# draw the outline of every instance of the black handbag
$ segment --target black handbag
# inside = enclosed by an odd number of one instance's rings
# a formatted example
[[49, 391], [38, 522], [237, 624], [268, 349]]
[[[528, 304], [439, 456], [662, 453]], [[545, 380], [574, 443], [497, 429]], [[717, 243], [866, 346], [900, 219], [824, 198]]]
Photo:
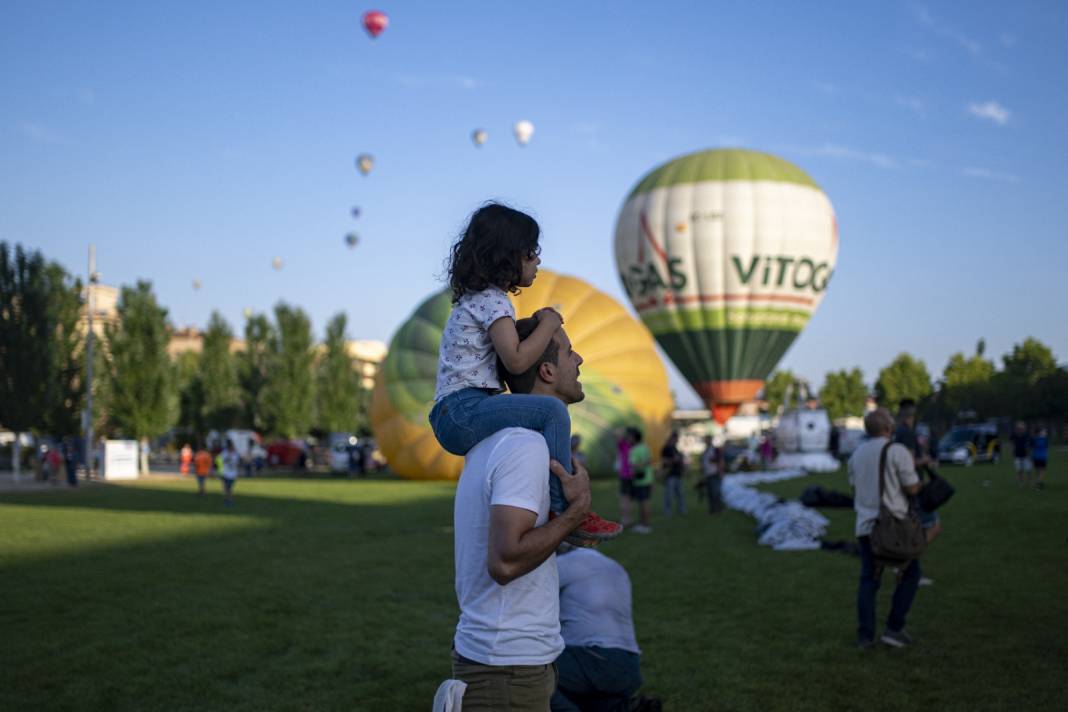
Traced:
[[932, 468], [928, 467], [926, 471], [928, 479], [921, 489], [919, 495], [919, 505], [926, 512], [933, 512], [945, 504], [955, 494], [955, 489], [946, 479], [942, 477]]
[[870, 536], [870, 542], [874, 558], [881, 563], [890, 563], [903, 566], [908, 561], [919, 558], [926, 549], [927, 542], [926, 535], [915, 509], [910, 505], [904, 518], [899, 519], [887, 508], [883, 500], [887, 452], [890, 446], [889, 442], [882, 450], [880, 457], [879, 472], [879, 500], [880, 510]]

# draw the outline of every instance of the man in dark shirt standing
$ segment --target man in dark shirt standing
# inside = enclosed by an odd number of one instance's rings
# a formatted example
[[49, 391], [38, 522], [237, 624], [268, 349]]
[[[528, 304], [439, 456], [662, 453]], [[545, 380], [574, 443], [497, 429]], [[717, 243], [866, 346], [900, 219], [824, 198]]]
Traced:
[[678, 432], [672, 432], [661, 451], [661, 461], [664, 473], [664, 506], [665, 514], [670, 516], [672, 512], [672, 499], [674, 499], [677, 513], [684, 515], [686, 511], [682, 486], [683, 464], [683, 454], [677, 449], [678, 439]]
[[1020, 421], [1015, 424], [1015, 429], [1011, 439], [1013, 446], [1014, 464], [1020, 489], [1030, 484], [1032, 465], [1030, 456], [1032, 441], [1024, 422]]
[[[916, 420], [917, 408], [914, 399], [902, 399], [899, 404], [899, 408], [897, 420], [898, 425], [894, 437], [894, 441], [903, 445], [913, 454], [915, 471], [923, 478], [931, 459], [920, 442], [916, 432]], [[942, 530], [939, 514], [935, 512], [925, 512], [916, 501], [916, 507], [925, 531], [929, 545]], [[921, 580], [921, 585], [929, 585], [933, 582], [929, 579]]]

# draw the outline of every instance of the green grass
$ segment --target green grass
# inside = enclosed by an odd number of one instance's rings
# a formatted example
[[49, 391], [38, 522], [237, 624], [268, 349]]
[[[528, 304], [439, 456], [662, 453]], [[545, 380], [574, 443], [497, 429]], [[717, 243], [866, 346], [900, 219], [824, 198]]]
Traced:
[[[449, 674], [449, 647], [457, 612], [452, 588], [451, 485], [388, 480], [270, 479], [239, 480], [236, 509], [223, 510], [215, 481], [208, 497], [196, 498], [193, 484], [175, 479], [0, 496], [0, 709], [159, 710], [428, 710], [435, 687]], [[648, 693], [663, 697], [668, 710], [1049, 709], [1062, 707], [1068, 656], [1068, 469], [1061, 454], [1043, 492], [1018, 491], [1007, 464], [945, 471], [959, 490], [943, 514], [945, 531], [923, 562], [936, 586], [920, 589], [908, 626], [919, 644], [908, 650], [855, 651], [854, 595], [859, 560], [830, 552], [776, 552], [756, 546], [752, 520], [733, 511], [710, 518], [691, 497], [691, 514], [681, 518], [656, 517], [652, 536], [629, 535], [602, 548], [629, 568], [633, 581], [635, 617]], [[835, 473], [766, 486], [781, 495], [794, 496], [811, 483], [845, 489], [844, 476]], [[852, 538], [852, 511], [832, 510], [830, 538]], [[617, 512], [612, 482], [597, 482], [595, 502], [606, 516]], [[882, 620], [892, 586], [888, 575], [878, 600]]]

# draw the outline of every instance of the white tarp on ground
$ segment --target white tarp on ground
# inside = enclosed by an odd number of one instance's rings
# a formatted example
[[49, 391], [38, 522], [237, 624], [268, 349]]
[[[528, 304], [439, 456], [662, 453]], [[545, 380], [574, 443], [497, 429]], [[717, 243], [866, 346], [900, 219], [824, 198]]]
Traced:
[[757, 543], [779, 550], [808, 550], [821, 548], [820, 541], [830, 521], [817, 511], [804, 506], [797, 500], [782, 502], [774, 495], [756, 490], [752, 485], [804, 477], [807, 473], [802, 469], [764, 472], [754, 472], [729, 475], [723, 479], [722, 496], [724, 503], [730, 508], [744, 512], [757, 519], [760, 535]]
[[798, 452], [796, 453], [782, 453], [777, 456], [771, 467], [777, 470], [793, 470], [800, 469], [812, 472], [833, 472], [840, 468], [840, 462], [828, 452]]

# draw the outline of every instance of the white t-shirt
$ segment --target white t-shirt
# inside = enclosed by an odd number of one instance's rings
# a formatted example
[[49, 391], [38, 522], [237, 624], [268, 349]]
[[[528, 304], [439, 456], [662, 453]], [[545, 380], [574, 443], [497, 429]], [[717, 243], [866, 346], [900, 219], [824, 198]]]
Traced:
[[489, 333], [489, 327], [497, 320], [504, 317], [515, 318], [514, 308], [505, 292], [495, 286], [479, 292], [465, 295], [454, 305], [443, 332], [440, 345], [435, 402], [453, 392], [470, 387], [499, 390], [501, 386], [497, 370], [497, 358]]
[[621, 564], [595, 550], [580, 548], [556, 557], [560, 587], [560, 608], [561, 634], [567, 646], [595, 646], [618, 649], [640, 654], [636, 639], [632, 615], [632, 591], [629, 576]]
[[[854, 488], [854, 507], [857, 515], [855, 528], [856, 536], [869, 536], [879, 513], [879, 465], [882, 449], [888, 441], [884, 436], [865, 441], [855, 450], [848, 463], [849, 482]], [[886, 482], [884, 488], [883, 501], [894, 517], [903, 518], [908, 512], [908, 499], [902, 488], [920, 482], [914, 467], [913, 455], [903, 444], [895, 443], [887, 450], [886, 469]]]
[[455, 585], [460, 612], [454, 643], [460, 655], [485, 665], [543, 665], [554, 661], [564, 647], [560, 632], [558, 590], [559, 586], [555, 555], [551, 555], [535, 569], [503, 586], [496, 583], [488, 574], [488, 543], [491, 505], [505, 505], [525, 509], [536, 514], [536, 526], [547, 522], [549, 510], [549, 454], [545, 439], [535, 431], [519, 428], [506, 428], [481, 441], [469, 452], [457, 486], [454, 507]]
[[224, 450], [222, 454], [223, 460], [223, 471], [222, 476], [226, 479], [237, 479], [238, 468], [240, 457], [236, 450]]

